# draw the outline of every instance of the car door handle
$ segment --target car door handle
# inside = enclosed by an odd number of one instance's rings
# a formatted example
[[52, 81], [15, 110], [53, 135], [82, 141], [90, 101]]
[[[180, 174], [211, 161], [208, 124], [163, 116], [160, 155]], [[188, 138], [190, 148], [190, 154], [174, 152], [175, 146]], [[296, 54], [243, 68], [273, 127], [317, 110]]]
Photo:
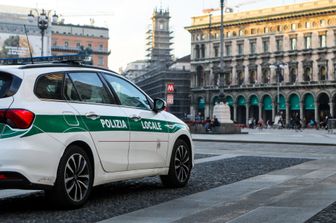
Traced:
[[86, 113], [86, 116], [85, 114], [86, 118], [90, 119], [95, 120], [101, 117], [93, 112], [88, 112], [90, 113]]
[[134, 115], [130, 117], [132, 120], [136, 121], [140, 121], [142, 118], [140, 116]]

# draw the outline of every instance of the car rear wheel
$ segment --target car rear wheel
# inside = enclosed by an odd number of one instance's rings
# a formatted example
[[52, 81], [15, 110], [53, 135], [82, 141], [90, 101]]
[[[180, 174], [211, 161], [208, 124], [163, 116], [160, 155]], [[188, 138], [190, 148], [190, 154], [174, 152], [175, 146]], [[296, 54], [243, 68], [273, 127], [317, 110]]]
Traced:
[[60, 207], [73, 209], [74, 208], [78, 208], [85, 204], [91, 192], [93, 183], [93, 168], [90, 160], [87, 154], [80, 146], [72, 145], [67, 149], [60, 162], [58, 170], [57, 178], [54, 186], [51, 191], [47, 191], [47, 195], [53, 200], [56, 205]]
[[189, 147], [185, 141], [179, 139], [176, 142], [173, 149], [170, 164], [168, 175], [164, 176], [161, 176], [161, 180], [163, 184], [164, 185], [168, 187], [175, 187], [173, 188], [181, 187], [185, 186], [188, 182], [190, 177], [192, 166], [192, 157], [191, 151]]

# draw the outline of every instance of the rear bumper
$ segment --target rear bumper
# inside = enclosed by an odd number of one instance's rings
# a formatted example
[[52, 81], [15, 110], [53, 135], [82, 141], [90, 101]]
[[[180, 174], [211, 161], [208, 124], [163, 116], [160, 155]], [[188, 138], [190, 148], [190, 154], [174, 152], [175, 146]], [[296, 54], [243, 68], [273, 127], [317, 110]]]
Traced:
[[3, 188], [3, 187], [15, 189], [22, 188], [34, 188], [35, 185], [53, 185], [55, 181], [56, 177], [59, 160], [64, 146], [57, 142], [49, 139], [42, 139], [43, 135], [22, 138], [17, 137], [13, 138], [0, 140], [0, 173], [13, 173], [13, 174], [22, 177], [16, 177], [0, 180], [0, 187]]
[[29, 181], [27, 178], [20, 174], [15, 172], [0, 172], [0, 189], [45, 189], [49, 189], [52, 187], [50, 186], [38, 184], [35, 184]]

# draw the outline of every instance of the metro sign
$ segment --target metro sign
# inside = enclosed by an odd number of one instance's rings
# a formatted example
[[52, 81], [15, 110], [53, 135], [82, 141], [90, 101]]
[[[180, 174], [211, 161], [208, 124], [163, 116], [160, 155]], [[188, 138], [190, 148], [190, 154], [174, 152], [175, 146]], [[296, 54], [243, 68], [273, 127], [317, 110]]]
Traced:
[[174, 104], [174, 95], [172, 94], [167, 94], [167, 100], [166, 101], [168, 105], [170, 105]]
[[174, 85], [173, 83], [168, 83], [167, 86], [167, 93], [174, 93], [175, 92]]

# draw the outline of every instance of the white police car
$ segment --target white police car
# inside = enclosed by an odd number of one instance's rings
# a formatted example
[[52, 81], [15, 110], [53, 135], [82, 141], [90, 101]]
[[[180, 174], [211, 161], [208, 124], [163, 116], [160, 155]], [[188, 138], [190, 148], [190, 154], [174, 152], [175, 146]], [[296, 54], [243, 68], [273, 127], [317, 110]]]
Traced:
[[0, 66], [0, 188], [44, 189], [53, 202], [68, 208], [74, 208], [79, 207], [87, 201], [93, 186], [121, 180], [159, 175], [164, 185], [172, 187], [181, 187], [187, 184], [193, 164], [193, 153], [192, 142], [188, 127], [176, 117], [164, 111], [166, 103], [160, 99], [153, 100], [137, 87], [125, 79], [111, 71], [75, 63], [51, 63], [45, 64]]

